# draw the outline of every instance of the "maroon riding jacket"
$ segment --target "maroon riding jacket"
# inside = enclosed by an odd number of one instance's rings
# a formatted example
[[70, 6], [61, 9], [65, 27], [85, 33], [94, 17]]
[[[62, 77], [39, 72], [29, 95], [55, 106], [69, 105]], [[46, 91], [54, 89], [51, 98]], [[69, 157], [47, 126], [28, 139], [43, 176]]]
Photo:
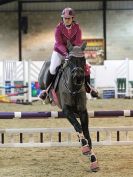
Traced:
[[81, 32], [80, 28], [78, 24], [74, 22], [73, 23], [71, 27], [71, 29], [66, 28], [66, 27], [63, 22], [60, 22], [57, 26], [55, 30], [55, 41], [54, 50], [64, 56], [68, 55], [67, 54], [67, 41], [69, 40], [72, 44], [73, 45], [80, 46], [82, 43], [81, 36]]

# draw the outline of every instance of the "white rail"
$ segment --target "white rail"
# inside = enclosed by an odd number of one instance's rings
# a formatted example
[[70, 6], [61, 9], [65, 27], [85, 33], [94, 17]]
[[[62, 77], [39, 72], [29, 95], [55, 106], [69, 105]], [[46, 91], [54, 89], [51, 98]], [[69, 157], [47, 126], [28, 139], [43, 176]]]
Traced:
[[[72, 128], [22, 128], [18, 129], [0, 129], [0, 147], [45, 147], [70, 146], [80, 146], [80, 141], [79, 143], [74, 129]], [[91, 127], [90, 130], [91, 135], [93, 144], [94, 146], [101, 145], [133, 145], [133, 126], [122, 126], [120, 127]]]

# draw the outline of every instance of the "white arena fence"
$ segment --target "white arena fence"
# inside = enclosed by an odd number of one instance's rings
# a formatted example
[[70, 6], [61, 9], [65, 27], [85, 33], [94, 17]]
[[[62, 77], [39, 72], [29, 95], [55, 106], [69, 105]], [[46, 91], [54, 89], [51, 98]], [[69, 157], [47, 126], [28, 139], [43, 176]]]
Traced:
[[[133, 60], [129, 60], [127, 57], [127, 59], [121, 60], [108, 60], [104, 62], [104, 65], [93, 65], [91, 68], [91, 78], [94, 82], [94, 87], [96, 87], [100, 94], [100, 91], [106, 92], [107, 95], [109, 91], [113, 94], [115, 91], [115, 98], [116, 98], [120, 95], [124, 95], [127, 97], [132, 97], [133, 95], [133, 89], [131, 85], [132, 85], [133, 81], [132, 66], [133, 68]], [[4, 86], [5, 85], [5, 81], [11, 81], [11, 84], [14, 84], [14, 81], [22, 81], [24, 85], [28, 82], [28, 94], [27, 94], [23, 96], [17, 96], [17, 98], [20, 97], [31, 102], [37, 99], [37, 98], [32, 97], [31, 92], [31, 85], [32, 81], [37, 81], [38, 79], [38, 75], [45, 60], [43, 61], [37, 61], [25, 60], [21, 61], [11, 60], [6, 60], [2, 61], [1, 59], [0, 64], [0, 85]], [[125, 88], [121, 85], [120, 84], [121, 90], [126, 89], [126, 91], [118, 93], [118, 85], [117, 81], [118, 79], [122, 79], [124, 78], [126, 79]], [[5, 90], [3, 88], [2, 92], [3, 96], [5, 94]], [[27, 90], [25, 87], [24, 91]], [[14, 91], [12, 88], [12, 92]], [[112, 89], [114, 92], [112, 93]], [[100, 79], [103, 78], [105, 79]]]
[[[3, 60], [5, 61], [0, 61], [0, 84], [1, 88], [4, 87], [1, 90], [1, 94], [3, 95], [7, 94], [5, 92], [4, 85], [5, 87], [6, 82], [10, 82], [10, 83], [13, 87], [15, 82], [22, 82], [25, 87], [27, 85], [27, 88], [24, 88], [24, 91], [26, 91], [28, 90], [27, 94], [15, 96], [11, 98], [14, 99], [22, 99], [26, 102], [27, 100], [30, 104], [33, 100], [37, 100], [39, 98], [35, 97], [32, 97], [31, 88], [31, 83], [37, 81], [38, 81], [38, 75], [44, 62], [45, 61], [35, 61], [27, 60], [29, 61], [23, 60], [24, 61], [8, 60]], [[15, 88], [13, 89], [12, 87], [11, 92], [12, 93], [14, 93]], [[28, 83], [28, 85], [26, 84]]]
[[[20, 128], [18, 129], [0, 129], [0, 147], [28, 147], [65, 147], [76, 146], [80, 146], [80, 142], [79, 142], [74, 129], [72, 128]], [[129, 126], [123, 126], [119, 127], [91, 127], [90, 130], [93, 145], [95, 146], [102, 145], [133, 145], [133, 126], [127, 127]]]

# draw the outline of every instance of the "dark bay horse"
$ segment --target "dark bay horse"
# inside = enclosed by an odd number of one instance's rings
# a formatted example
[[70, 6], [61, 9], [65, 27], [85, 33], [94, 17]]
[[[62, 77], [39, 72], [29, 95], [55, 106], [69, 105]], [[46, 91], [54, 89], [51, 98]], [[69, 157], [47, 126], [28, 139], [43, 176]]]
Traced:
[[[88, 114], [86, 106], [86, 99], [85, 80], [85, 76], [84, 69], [86, 61], [85, 62], [84, 51], [86, 45], [87, 44], [83, 43], [82, 46], [72, 46], [69, 42], [68, 46], [69, 54], [69, 58], [68, 60], [64, 62], [63, 66], [58, 70], [56, 80], [55, 78], [55, 83], [51, 88], [49, 92], [49, 97], [62, 109], [64, 114], [72, 125], [77, 133], [79, 139], [81, 143], [81, 150], [83, 154], [87, 156], [90, 160], [91, 165], [90, 167], [93, 172], [95, 172], [99, 169], [96, 156], [92, 150], [92, 143], [89, 131], [88, 123], [89, 124], [88, 118]], [[45, 82], [45, 76], [48, 71], [49, 67], [49, 62], [47, 62], [43, 69], [43, 71], [41, 74], [44, 84]], [[80, 123], [77, 119], [77, 114], [80, 119]], [[43, 86], [42, 80], [38, 82], [42, 84]]]

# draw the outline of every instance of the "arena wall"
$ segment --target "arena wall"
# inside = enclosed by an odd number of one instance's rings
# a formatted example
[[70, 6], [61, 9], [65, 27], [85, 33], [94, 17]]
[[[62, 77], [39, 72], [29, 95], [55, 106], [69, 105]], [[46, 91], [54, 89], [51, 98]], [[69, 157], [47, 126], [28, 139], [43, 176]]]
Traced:
[[[60, 11], [54, 11], [48, 12], [23, 12], [22, 16], [28, 16], [28, 30], [27, 34], [22, 34], [22, 55], [23, 59], [40, 60], [45, 60], [49, 58], [53, 49], [54, 39], [54, 29], [60, 20]], [[131, 25], [133, 24], [133, 10], [112, 10], [107, 12], [107, 60], [121, 60], [127, 57], [131, 59], [133, 58], [133, 54], [132, 52], [133, 48], [132, 43], [132, 39], [133, 33]], [[0, 60], [6, 59], [13, 59], [18, 60], [18, 21], [17, 12], [0, 12]], [[83, 38], [103, 38], [103, 31], [102, 14], [101, 10], [94, 10], [90, 11], [76, 11], [76, 18], [80, 24], [83, 34]]]

